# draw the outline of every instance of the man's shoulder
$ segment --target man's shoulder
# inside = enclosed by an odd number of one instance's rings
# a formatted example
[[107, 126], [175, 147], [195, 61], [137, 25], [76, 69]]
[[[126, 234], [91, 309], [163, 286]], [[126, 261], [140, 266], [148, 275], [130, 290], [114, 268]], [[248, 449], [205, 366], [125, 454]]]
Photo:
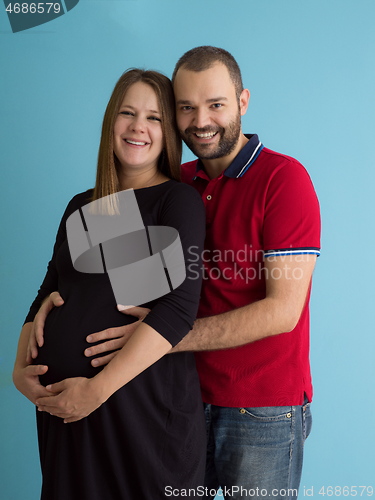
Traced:
[[300, 161], [295, 158], [285, 154], [277, 152], [266, 147], [265, 146], [262, 150], [260, 157], [263, 161], [265, 161], [271, 165], [289, 165], [291, 166], [296, 165], [303, 166]]
[[283, 185], [286, 192], [291, 194], [304, 192], [305, 193], [314, 193], [314, 187], [309, 173], [302, 163], [293, 157], [271, 150], [264, 147], [258, 160], [258, 174], [263, 181], [265, 181], [264, 185], [269, 189], [271, 188], [279, 191]]
[[261, 152], [254, 165], [256, 171], [264, 178], [273, 178], [277, 175], [277, 178], [286, 176], [287, 177], [291, 176], [297, 178], [309, 177], [308, 171], [300, 161], [291, 156], [263, 147]]

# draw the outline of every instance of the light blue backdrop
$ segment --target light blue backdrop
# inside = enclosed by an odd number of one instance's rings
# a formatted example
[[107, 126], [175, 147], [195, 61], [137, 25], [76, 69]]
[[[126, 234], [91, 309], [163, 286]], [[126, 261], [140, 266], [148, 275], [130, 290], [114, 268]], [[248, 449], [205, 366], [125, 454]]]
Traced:
[[[0, 447], [0, 500], [37, 500], [40, 480], [33, 406], [12, 387], [11, 372], [20, 326], [46, 269], [60, 216], [71, 196], [93, 185], [98, 142], [104, 109], [117, 77], [128, 67], [137, 66], [158, 69], [170, 76], [176, 59], [191, 47], [204, 44], [221, 46], [233, 53], [242, 68], [244, 81], [253, 95], [244, 123], [245, 132], [258, 133], [265, 146], [298, 158], [309, 170], [320, 198], [323, 218], [322, 253], [315, 274], [312, 303], [312, 363], [315, 387], [313, 432], [307, 442], [301, 497], [311, 494], [318, 499], [320, 487], [375, 485], [374, 460], [374, 307], [372, 250], [375, 246], [373, 197], [374, 169], [375, 63], [375, 0], [188, 0], [82, 0], [69, 13], [44, 25], [13, 35], [2, 4], [0, 8], [1, 148], [1, 230]], [[186, 151], [185, 160], [193, 157]]]

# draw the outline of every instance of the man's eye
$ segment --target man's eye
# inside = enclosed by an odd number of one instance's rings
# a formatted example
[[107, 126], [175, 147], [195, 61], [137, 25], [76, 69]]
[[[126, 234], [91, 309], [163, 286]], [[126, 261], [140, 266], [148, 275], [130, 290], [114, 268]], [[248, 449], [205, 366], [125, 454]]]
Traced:
[[187, 106], [182, 106], [181, 109], [183, 111], [188, 111], [192, 109], [192, 107], [190, 106], [185, 105]]
[[212, 107], [217, 108], [223, 107], [222, 106], [222, 104], [220, 103], [216, 103], [212, 104]]

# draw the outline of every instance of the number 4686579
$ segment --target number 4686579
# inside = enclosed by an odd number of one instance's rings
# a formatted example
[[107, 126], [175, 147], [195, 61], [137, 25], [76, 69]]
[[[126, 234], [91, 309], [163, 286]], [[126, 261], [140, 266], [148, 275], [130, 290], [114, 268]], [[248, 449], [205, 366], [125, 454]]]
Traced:
[[62, 6], [58, 3], [48, 3], [44, 2], [34, 3], [14, 3], [12, 2], [7, 5], [6, 10], [8, 13], [21, 14], [41, 14], [45, 13], [47, 14], [52, 13], [59, 14]]
[[334, 496], [355, 497], [355, 496], [362, 497], [369, 497], [373, 496], [374, 492], [373, 486], [331, 486], [322, 487], [319, 491], [319, 495], [324, 497], [325, 496], [330, 497]]

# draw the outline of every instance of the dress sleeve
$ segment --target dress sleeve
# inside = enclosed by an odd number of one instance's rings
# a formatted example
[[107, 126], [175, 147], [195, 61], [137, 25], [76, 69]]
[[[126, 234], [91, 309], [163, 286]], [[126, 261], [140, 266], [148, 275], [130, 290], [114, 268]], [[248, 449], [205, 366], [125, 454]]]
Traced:
[[44, 299], [52, 292], [58, 290], [58, 275], [56, 265], [56, 257], [59, 249], [66, 238], [66, 220], [73, 211], [78, 208], [77, 201], [80, 195], [76, 195], [69, 203], [63, 215], [58, 229], [51, 259], [48, 264], [46, 274], [44, 279], [25, 319], [24, 323], [32, 322]]
[[263, 232], [265, 257], [288, 255], [307, 254], [320, 255], [320, 213], [318, 200], [311, 180], [306, 170], [300, 163], [293, 159], [287, 159], [275, 172], [270, 180], [266, 195]]
[[197, 314], [202, 280], [202, 264], [201, 259], [205, 234], [205, 215], [204, 206], [200, 196], [195, 189], [185, 184], [179, 183], [168, 194], [161, 210], [160, 224], [173, 227], [178, 230], [183, 249], [186, 269], [186, 277], [183, 283], [174, 290], [157, 300], [151, 311], [143, 321], [153, 328], [170, 342], [174, 346], [191, 330]]

